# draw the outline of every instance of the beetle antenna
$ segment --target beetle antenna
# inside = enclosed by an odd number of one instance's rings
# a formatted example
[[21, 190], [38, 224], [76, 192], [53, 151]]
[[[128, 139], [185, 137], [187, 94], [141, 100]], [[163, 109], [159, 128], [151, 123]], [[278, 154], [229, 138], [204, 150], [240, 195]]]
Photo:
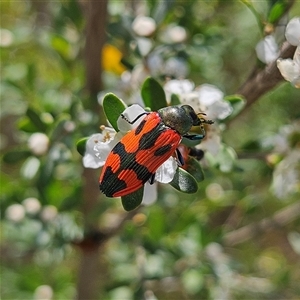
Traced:
[[124, 114], [121, 114], [121, 117], [130, 124], [134, 124], [139, 118], [146, 114], [148, 115], [150, 113], [146, 112], [144, 112], [142, 113], [136, 117], [133, 121], [131, 121], [127, 118], [126, 117]]

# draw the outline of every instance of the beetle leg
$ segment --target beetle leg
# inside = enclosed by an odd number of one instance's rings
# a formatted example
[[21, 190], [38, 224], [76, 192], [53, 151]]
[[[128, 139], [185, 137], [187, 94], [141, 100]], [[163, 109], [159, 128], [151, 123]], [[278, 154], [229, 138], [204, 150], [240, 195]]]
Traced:
[[152, 174], [149, 180], [149, 183], [152, 185], [154, 183], [155, 179], [155, 174], [156, 173]]
[[180, 165], [180, 167], [184, 165], [184, 160], [182, 155], [179, 149], [177, 147], [175, 151], [176, 153], [176, 160], [179, 167]]
[[192, 135], [188, 134], [189, 135], [184, 135], [183, 137], [188, 139], [191, 140], [202, 140], [205, 136], [205, 132], [203, 127], [202, 133], [203, 131], [203, 134]]

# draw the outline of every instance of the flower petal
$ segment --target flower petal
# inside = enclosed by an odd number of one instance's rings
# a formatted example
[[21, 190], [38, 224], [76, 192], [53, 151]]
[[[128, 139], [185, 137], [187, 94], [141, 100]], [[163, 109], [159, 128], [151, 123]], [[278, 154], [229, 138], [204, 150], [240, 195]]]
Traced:
[[157, 170], [155, 174], [155, 180], [162, 183], [168, 183], [172, 181], [176, 172], [178, 165], [174, 157], [171, 157], [161, 165]]
[[300, 67], [294, 60], [290, 59], [278, 59], [277, 62], [277, 66], [281, 74], [284, 78], [286, 80], [292, 82], [299, 81], [300, 77]]
[[145, 113], [145, 111], [140, 105], [134, 104], [133, 105], [125, 109], [123, 113], [122, 114], [126, 119], [120, 116], [117, 121], [117, 125], [120, 131], [125, 132], [126, 132], [133, 129], [137, 127], [143, 119], [142, 117], [137, 119], [133, 124], [130, 124], [128, 121], [132, 122], [133, 121], [140, 115], [144, 113]]
[[215, 102], [215, 103], [210, 106], [208, 106], [205, 112], [206, 112], [210, 119], [217, 119], [222, 120], [229, 116], [232, 112], [233, 110], [231, 106], [228, 102], [222, 100], [222, 101]]
[[155, 183], [151, 185], [147, 182], [144, 186], [144, 188], [142, 204], [146, 205], [150, 205], [156, 202], [157, 198], [157, 183]]
[[87, 141], [85, 154], [83, 158], [83, 163], [84, 167], [88, 168], [92, 168], [96, 169], [104, 165], [108, 155], [119, 139], [115, 138], [116, 136], [115, 131], [109, 128], [105, 128], [102, 133], [92, 135]]
[[287, 40], [291, 45], [298, 46], [300, 45], [300, 17], [294, 17], [296, 18], [292, 18], [287, 25], [286, 29], [285, 36]]
[[212, 105], [213, 103], [218, 102], [222, 100], [224, 95], [223, 92], [213, 85], [207, 84], [203, 84], [197, 88], [199, 95], [200, 103], [206, 106]]
[[149, 36], [154, 33], [154, 32], [156, 29], [156, 23], [154, 19], [150, 17], [140, 15], [136, 17], [132, 24], [132, 28], [135, 33], [140, 36]]
[[258, 59], [267, 64], [273, 61], [278, 57], [279, 53], [278, 46], [273, 35], [268, 35], [258, 43], [255, 48]]
[[180, 95], [191, 92], [194, 88], [194, 83], [191, 81], [186, 79], [184, 80], [171, 80], [167, 81], [165, 85], [164, 84], [164, 89], [167, 94], [175, 94]]

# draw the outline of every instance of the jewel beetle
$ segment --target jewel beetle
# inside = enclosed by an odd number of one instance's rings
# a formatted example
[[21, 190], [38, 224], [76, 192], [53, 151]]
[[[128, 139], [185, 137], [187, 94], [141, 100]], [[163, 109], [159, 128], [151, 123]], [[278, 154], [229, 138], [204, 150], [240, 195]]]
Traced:
[[[204, 138], [205, 132], [203, 124], [212, 124], [213, 120], [207, 120], [201, 117], [204, 113], [197, 114], [191, 106], [187, 105], [171, 106], [159, 109], [157, 112], [145, 112], [140, 114], [133, 121], [129, 120], [121, 113], [121, 117], [131, 124], [134, 124], [138, 119], [143, 118], [138, 126], [130, 131], [117, 143], [108, 156], [100, 176], [99, 183], [100, 190], [108, 197], [118, 197], [127, 195], [132, 193], [140, 188], [148, 181], [152, 184], [155, 179], [155, 172], [166, 160], [176, 152], [178, 164], [181, 165], [184, 163], [181, 155], [177, 148], [183, 137], [192, 140], [200, 140]], [[192, 126], [200, 126], [201, 134], [190, 134], [188, 133]]]

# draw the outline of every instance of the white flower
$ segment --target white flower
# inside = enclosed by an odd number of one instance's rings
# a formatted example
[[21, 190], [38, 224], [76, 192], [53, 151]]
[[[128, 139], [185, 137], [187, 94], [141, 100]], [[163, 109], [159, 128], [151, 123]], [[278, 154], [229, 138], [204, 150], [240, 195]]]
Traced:
[[175, 94], [179, 96], [182, 96], [190, 92], [192, 92], [195, 86], [193, 82], [189, 80], [185, 79], [181, 79], [183, 80], [170, 80], [165, 83], [164, 87], [165, 93], [166, 91], [167, 96], [171, 96], [171, 94]]
[[219, 89], [212, 85], [206, 84], [204, 84], [195, 89], [198, 91], [199, 99], [199, 107], [203, 107], [203, 111], [208, 115], [210, 119], [217, 119], [222, 120], [229, 116], [232, 112], [232, 108], [230, 104], [226, 101], [223, 98], [224, 94]]
[[232, 107], [228, 102], [223, 99], [224, 94], [219, 89], [212, 85], [206, 84], [199, 86], [194, 89], [194, 84], [192, 81], [184, 79], [186, 80], [168, 80], [164, 86], [164, 89], [168, 98], [170, 98], [171, 94], [176, 94], [180, 98], [182, 103], [190, 105], [198, 112], [202, 111], [206, 113], [209, 117], [209, 118], [216, 119], [216, 118], [221, 120], [224, 119], [232, 113]]
[[171, 57], [166, 61], [164, 66], [163, 73], [168, 76], [172, 76], [176, 78], [185, 78], [187, 75], [188, 71], [188, 67], [186, 62], [184, 59], [175, 57]]
[[41, 155], [45, 154], [48, 150], [49, 144], [49, 140], [48, 136], [43, 133], [33, 133], [30, 137], [28, 141], [28, 146], [31, 151], [36, 155]]
[[281, 74], [284, 78], [286, 80], [292, 83], [296, 88], [300, 88], [300, 47], [299, 45], [296, 49], [293, 59], [281, 59], [281, 58], [277, 60], [277, 66]]
[[13, 44], [14, 38], [14, 37], [11, 31], [8, 30], [3, 28], [4, 29], [0, 29], [0, 46], [3, 47], [7, 47], [11, 46], [12, 42]]
[[300, 133], [300, 121], [296, 121], [292, 123], [291, 124], [282, 126], [279, 130], [279, 133], [273, 135], [268, 137], [265, 137], [262, 142], [262, 146], [265, 148], [269, 148], [272, 147], [274, 153], [282, 154], [284, 155], [291, 151], [290, 141], [292, 136], [298, 136]]
[[5, 212], [5, 215], [8, 220], [15, 222], [19, 222], [23, 220], [25, 216], [25, 211], [24, 207], [20, 204], [13, 204], [9, 206], [8, 206]]
[[178, 165], [174, 157], [171, 156], [167, 161], [166, 161], [156, 170], [155, 175], [155, 181], [151, 186], [151, 184], [147, 182], [144, 186], [144, 190], [142, 204], [146, 205], [150, 205], [154, 203], [157, 199], [157, 182], [164, 183], [170, 183], [173, 179], [177, 169]]
[[86, 144], [86, 149], [85, 154], [83, 158], [83, 164], [85, 168], [91, 168], [96, 169], [104, 165], [107, 157], [113, 147], [118, 141], [114, 140], [116, 133], [112, 128], [104, 127], [102, 133], [94, 134], [89, 138]]
[[156, 202], [158, 194], [157, 191], [157, 182], [154, 182], [151, 186], [151, 184], [147, 182], [144, 186], [143, 199], [141, 204], [146, 205], [146, 206], [151, 205]]
[[284, 199], [290, 194], [294, 193], [299, 192], [300, 180], [299, 182], [300, 174], [300, 152], [295, 149], [288, 154], [277, 166], [273, 174], [273, 180], [271, 188], [275, 195], [279, 198]]
[[163, 69], [164, 61], [162, 57], [161, 53], [156, 53], [159, 51], [154, 51], [150, 53], [147, 58], [147, 66], [150, 72], [151, 75], [152, 73], [152, 76], [157, 77], [161, 74], [163, 73]]
[[219, 126], [213, 125], [215, 126], [210, 126], [208, 130], [206, 130], [206, 135], [205, 139], [200, 144], [195, 147], [198, 148], [208, 152], [215, 156], [219, 153], [221, 146], [221, 141], [220, 130]]
[[[230, 104], [223, 99], [224, 94], [219, 89], [212, 85], [206, 84], [199, 86], [194, 89], [194, 83], [188, 80], [170, 80], [164, 86], [166, 93], [168, 97], [173, 93], [178, 95], [181, 100], [181, 103], [189, 105], [193, 107], [196, 112], [205, 112], [209, 119], [217, 120], [216, 119], [222, 120], [229, 116], [232, 112], [232, 108]], [[206, 133], [206, 138], [196, 147], [205, 150], [216, 156], [220, 149], [221, 145], [220, 129], [216, 124], [213, 126], [208, 126]]]
[[268, 35], [258, 43], [255, 48], [258, 59], [267, 64], [273, 61], [277, 58], [278, 58], [279, 52], [278, 46], [273, 35]]
[[44, 206], [41, 212], [41, 219], [46, 222], [53, 221], [56, 217], [58, 213], [57, 208], [55, 206], [51, 205], [47, 205], [45, 206]]
[[141, 37], [136, 39], [137, 43], [137, 44], [140, 54], [144, 57], [148, 55], [151, 50], [153, 46], [153, 44], [152, 40], [148, 38]]
[[178, 165], [174, 157], [171, 156], [168, 160], [163, 163], [157, 170], [155, 174], [155, 180], [162, 183], [168, 183], [172, 181], [176, 172], [176, 170]]
[[185, 28], [183, 27], [172, 24], [171, 23], [161, 35], [161, 38], [164, 43], [181, 43], [185, 41], [187, 37], [187, 33]]
[[37, 300], [52, 300], [53, 298], [53, 290], [51, 286], [47, 285], [39, 285], [34, 292], [34, 299]]
[[177, 78], [184, 78], [187, 76], [189, 69], [186, 60], [180, 57], [173, 57], [165, 58], [166, 54], [164, 52], [165, 49], [158, 48], [149, 54], [147, 58], [146, 63], [147, 68], [152, 76], [157, 77], [162, 76], [167, 76]]
[[31, 198], [26, 198], [22, 203], [25, 208], [26, 212], [30, 214], [35, 214], [40, 211], [41, 207], [41, 205], [38, 199], [33, 197], [29, 197]]
[[292, 19], [291, 19], [287, 25], [285, 33], [285, 36], [288, 42], [292, 45], [296, 46], [300, 46], [300, 17], [296, 17]]
[[144, 36], [146, 37], [152, 35], [156, 29], [156, 24], [155, 20], [149, 17], [145, 16], [137, 16], [133, 22], [132, 24], [132, 28], [135, 33], [140, 36]]

